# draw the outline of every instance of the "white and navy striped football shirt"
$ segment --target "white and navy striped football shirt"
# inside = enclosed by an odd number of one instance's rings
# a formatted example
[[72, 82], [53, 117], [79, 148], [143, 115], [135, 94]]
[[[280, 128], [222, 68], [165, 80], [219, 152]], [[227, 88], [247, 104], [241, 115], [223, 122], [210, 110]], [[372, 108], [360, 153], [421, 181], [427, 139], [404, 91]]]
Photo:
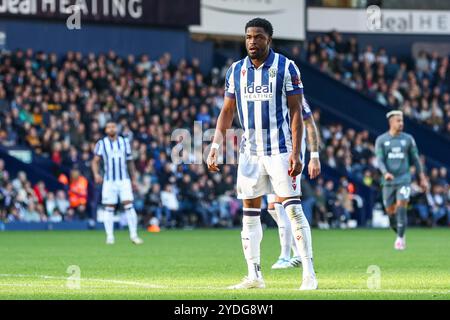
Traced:
[[300, 78], [300, 72], [294, 62], [270, 49], [269, 56], [259, 68], [255, 68], [248, 56], [240, 61], [234, 62], [227, 72], [225, 84], [225, 96], [235, 98], [240, 122], [244, 132], [241, 143], [241, 152], [257, 155], [272, 155], [292, 151], [292, 138], [290, 124], [290, 115], [286, 96], [303, 93], [303, 85]]
[[107, 135], [105, 137], [98, 141], [95, 147], [95, 155], [102, 157], [104, 166], [104, 180], [111, 181], [119, 181], [129, 179], [129, 176], [127, 168], [127, 161], [132, 160], [131, 147], [128, 139], [121, 136], [119, 136], [114, 140], [110, 139]]

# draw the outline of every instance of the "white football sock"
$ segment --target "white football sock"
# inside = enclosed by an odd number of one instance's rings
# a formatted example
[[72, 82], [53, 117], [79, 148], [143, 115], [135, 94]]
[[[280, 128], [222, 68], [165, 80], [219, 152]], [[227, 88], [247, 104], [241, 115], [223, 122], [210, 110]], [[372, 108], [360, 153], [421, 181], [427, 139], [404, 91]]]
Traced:
[[283, 206], [279, 203], [275, 203], [275, 209], [277, 213], [278, 219], [278, 226], [279, 234], [281, 249], [280, 258], [288, 260], [290, 259], [290, 255], [292, 238], [292, 234], [291, 225], [289, 219]]
[[[268, 209], [269, 214], [270, 214], [277, 224], [281, 250], [279, 258], [285, 259], [289, 259], [289, 248], [288, 250], [284, 244], [284, 239], [286, 235], [285, 230], [287, 230], [285, 226], [283, 226], [283, 223], [280, 224], [277, 211], [274, 209]], [[289, 233], [292, 234], [291, 230]], [[286, 255], [286, 251], [288, 252]], [[289, 227], [290, 229], [290, 224]]]
[[292, 234], [292, 243], [291, 248], [292, 246], [293, 256], [296, 257], [300, 257], [300, 253], [297, 246], [294, 236]]
[[137, 232], [137, 226], [138, 220], [136, 212], [132, 204], [128, 204], [124, 206], [124, 207], [126, 214], [129, 229], [130, 239], [134, 239], [138, 237]]
[[269, 209], [267, 210], [277, 224], [278, 226], [278, 217], [277, 213], [275, 209]]
[[260, 209], [244, 209], [243, 224], [241, 235], [244, 254], [247, 262], [248, 270], [248, 278], [252, 280], [262, 278], [261, 270], [260, 265], [260, 245], [263, 235], [260, 217]]
[[303, 269], [303, 278], [310, 276], [315, 276], [314, 268], [312, 262], [312, 245], [311, 232], [309, 224], [305, 216], [299, 199], [291, 199], [289, 200], [285, 200], [283, 204], [291, 222], [292, 230], [301, 257]]
[[107, 239], [114, 239], [114, 208], [106, 207], [103, 211], [103, 220], [105, 231], [106, 231]]

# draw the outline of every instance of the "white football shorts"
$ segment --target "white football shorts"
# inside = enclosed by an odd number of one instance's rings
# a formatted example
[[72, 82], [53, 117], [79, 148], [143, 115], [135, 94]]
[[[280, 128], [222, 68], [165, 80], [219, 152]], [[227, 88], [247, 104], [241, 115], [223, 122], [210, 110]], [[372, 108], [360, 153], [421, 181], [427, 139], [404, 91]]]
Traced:
[[281, 197], [292, 197], [301, 195], [300, 186], [300, 179], [301, 175], [294, 177], [289, 176], [289, 159], [290, 153], [284, 153], [275, 155], [265, 156], [249, 155], [245, 153], [240, 153], [239, 158], [237, 181], [237, 193], [239, 199], [253, 199], [268, 194], [274, 193]]
[[134, 201], [132, 186], [130, 178], [123, 180], [115, 180], [117, 181], [105, 180], [103, 181], [102, 190], [102, 205], [115, 205], [120, 202], [122, 203], [126, 201]]

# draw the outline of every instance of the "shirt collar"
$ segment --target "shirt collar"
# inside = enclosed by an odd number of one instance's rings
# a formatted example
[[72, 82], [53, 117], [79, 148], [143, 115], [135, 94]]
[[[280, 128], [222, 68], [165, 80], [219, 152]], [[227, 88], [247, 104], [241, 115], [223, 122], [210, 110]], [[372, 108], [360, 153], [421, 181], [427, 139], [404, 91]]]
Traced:
[[[274, 51], [270, 48], [269, 50], [269, 54], [265, 61], [264, 62], [262, 66], [265, 67], [270, 67], [273, 63], [275, 55]], [[252, 63], [250, 58], [247, 55], [246, 60], [246, 68], [254, 67], [253, 63]]]

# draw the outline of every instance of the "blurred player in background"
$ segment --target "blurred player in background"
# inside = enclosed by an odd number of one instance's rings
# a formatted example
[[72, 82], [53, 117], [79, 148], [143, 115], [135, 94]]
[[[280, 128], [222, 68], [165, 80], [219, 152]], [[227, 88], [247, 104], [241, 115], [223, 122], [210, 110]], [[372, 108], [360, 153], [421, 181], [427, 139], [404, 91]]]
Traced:
[[378, 165], [382, 175], [382, 191], [383, 203], [390, 220], [391, 226], [397, 234], [397, 238], [394, 245], [395, 250], [402, 250], [406, 249], [406, 241], [405, 232], [407, 225], [407, 208], [410, 196], [411, 190], [410, 184], [412, 179], [410, 171], [410, 164], [413, 163], [420, 178], [420, 184], [425, 192], [428, 188], [428, 183], [420, 161], [417, 147], [414, 138], [410, 135], [403, 132], [404, 125], [402, 111], [396, 110], [387, 113], [387, 117], [389, 124], [389, 131], [379, 136], [376, 140], [375, 146]]
[[303, 94], [303, 87], [298, 69], [294, 62], [275, 52], [270, 48], [273, 32], [272, 24], [265, 19], [255, 18], [245, 25], [245, 41], [248, 57], [233, 63], [226, 73], [224, 105], [218, 119], [213, 144], [207, 160], [208, 169], [213, 172], [218, 172], [217, 161], [219, 144], [223, 142], [227, 130], [231, 127], [235, 112], [237, 108], [241, 125], [244, 130], [239, 157], [237, 184], [238, 199], [243, 199], [243, 224], [241, 238], [249, 274], [239, 283], [229, 289], [265, 288], [260, 263], [260, 244], [263, 236], [260, 217], [261, 209], [261, 196], [274, 193], [279, 197], [291, 222], [292, 230], [302, 258], [303, 274], [301, 290], [317, 290], [317, 282], [312, 261], [310, 226], [303, 212], [300, 199], [300, 175], [303, 165], [300, 158], [303, 130], [302, 108]]
[[[128, 139], [117, 134], [117, 127], [115, 122], [109, 121], [106, 125], [106, 136], [97, 142], [95, 149], [95, 154], [92, 162], [92, 166], [95, 182], [100, 185], [103, 181], [102, 190], [102, 204], [105, 208], [103, 216], [104, 225], [107, 237], [106, 244], [114, 244], [114, 214], [116, 206], [121, 202], [125, 211], [127, 219], [131, 241], [135, 244], [142, 244], [143, 240], [138, 237], [137, 230], [138, 219], [133, 204], [133, 188], [135, 176], [135, 171], [134, 164], [132, 160], [131, 147]], [[99, 170], [99, 163], [103, 159], [104, 169], [104, 177], [101, 176]]]
[[[273, 264], [272, 269], [283, 269], [293, 267], [299, 267], [301, 263], [300, 253], [296, 245], [295, 240], [292, 234], [291, 225], [285, 210], [279, 198], [274, 194], [267, 195], [268, 205], [268, 211], [276, 222], [278, 227], [281, 251], [278, 260]], [[307, 100], [303, 97], [303, 105], [302, 112], [304, 124], [301, 154], [300, 153], [302, 164], [305, 160], [306, 142], [306, 137], [308, 137], [308, 143], [310, 150], [310, 160], [308, 166], [308, 172], [311, 179], [315, 179], [321, 172], [321, 166], [319, 158], [319, 137], [316, 125], [312, 116], [311, 110]], [[291, 248], [292, 248], [294, 256], [290, 257]], [[311, 250], [311, 256], [312, 254], [312, 247]]]

